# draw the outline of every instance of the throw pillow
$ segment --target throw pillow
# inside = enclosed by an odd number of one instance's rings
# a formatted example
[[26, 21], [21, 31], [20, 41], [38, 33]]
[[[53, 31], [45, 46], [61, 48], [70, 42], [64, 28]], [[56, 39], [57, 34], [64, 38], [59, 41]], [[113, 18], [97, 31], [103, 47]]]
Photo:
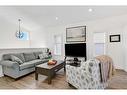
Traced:
[[42, 54], [41, 50], [40, 52], [34, 52], [35, 58], [38, 59], [39, 59], [39, 54]]
[[11, 55], [11, 60], [15, 62], [19, 63], [19, 65], [23, 64], [22, 60], [21, 60], [17, 57], [13, 55]]
[[39, 54], [39, 58], [41, 59], [45, 59], [45, 55], [44, 57], [43, 54]]
[[24, 64], [25, 60], [23, 53], [18, 53], [14, 54], [11, 54], [17, 57], [18, 57]]
[[44, 54], [43, 52], [43, 56], [45, 57], [45, 59], [49, 58], [49, 54], [45, 52]]

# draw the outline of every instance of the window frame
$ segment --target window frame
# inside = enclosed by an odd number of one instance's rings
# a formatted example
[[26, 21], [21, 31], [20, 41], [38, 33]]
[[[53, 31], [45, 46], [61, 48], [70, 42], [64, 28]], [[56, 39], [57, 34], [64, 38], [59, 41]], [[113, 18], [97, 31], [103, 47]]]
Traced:
[[[102, 55], [104, 55], [108, 52], [106, 50], [107, 46], [107, 42], [106, 44], [107, 38], [106, 37], [107, 33], [105, 32], [94, 32], [93, 35], [93, 48], [94, 46], [93, 51], [94, 51], [93, 54], [94, 57], [99, 56], [96, 54], [96, 50], [95, 45], [98, 44], [104, 44], [104, 54]], [[105, 41], [103, 42], [95, 42], [94, 39], [94, 34], [96, 33], [104, 33], [105, 35]]]
[[[56, 35], [54, 35], [54, 55], [59, 56], [63, 55], [62, 54], [62, 50], [63, 46], [62, 48], [63, 44], [62, 35], [60, 34]], [[57, 46], [57, 45], [61, 45], [60, 53], [57, 53], [57, 49], [58, 51]], [[57, 38], [55, 37], [60, 37], [61, 38], [61, 42], [57, 42], [56, 40]]]

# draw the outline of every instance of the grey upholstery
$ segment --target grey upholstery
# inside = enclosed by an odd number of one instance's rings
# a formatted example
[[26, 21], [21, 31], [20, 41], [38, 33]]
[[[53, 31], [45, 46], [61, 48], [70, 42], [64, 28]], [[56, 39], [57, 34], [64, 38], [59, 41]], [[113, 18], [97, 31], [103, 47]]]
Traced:
[[12, 54], [4, 54], [3, 56], [3, 60], [11, 60], [11, 55], [14, 55]]
[[40, 64], [44, 63], [43, 60], [39, 59], [37, 59], [30, 62], [34, 62], [35, 64], [35, 66]]
[[23, 53], [19, 53], [15, 54], [12, 54], [17, 57], [24, 62], [25, 62], [25, 59]]
[[[34, 52], [28, 53], [20, 53], [12, 54], [14, 53], [4, 54], [2, 60], [3, 61], [0, 61], [1, 66], [2, 64], [4, 76], [5, 75], [9, 76], [13, 78], [18, 78], [31, 72], [35, 71], [35, 66], [41, 64], [46, 63], [44, 62], [48, 62], [49, 59], [45, 58], [46, 59], [40, 59], [36, 57], [41, 53], [43, 52], [38, 51], [40, 52], [36, 52], [32, 53]], [[23, 62], [24, 63], [20, 64], [17, 62], [13, 62], [11, 59], [11, 55], [14, 55], [23, 61]]]
[[38, 59], [39, 59], [39, 54], [42, 54], [41, 50], [40, 52], [34, 52], [35, 58]]
[[13, 55], [11, 55], [11, 61], [19, 63], [19, 65], [23, 64], [23, 61], [19, 58]]
[[23, 53], [25, 60], [25, 62], [31, 61], [36, 59], [34, 54], [32, 53]]
[[19, 66], [20, 67], [20, 71], [21, 70], [34, 67], [35, 65], [35, 63], [33, 62], [26, 62], [24, 63]]
[[8, 60], [4, 61], [1, 61], [1, 63], [0, 61], [1, 65], [12, 68], [16, 68], [20, 66], [19, 65], [17, 62], [13, 62]]
[[35, 64], [36, 65], [40, 65], [42, 63], [48, 62], [49, 59], [45, 59], [41, 60], [42, 59], [37, 59], [32, 61], [36, 61]]
[[25, 57], [24, 59], [23, 53], [17, 53], [15, 54], [11, 53], [9, 54], [4, 54], [3, 56], [3, 60], [11, 60], [11, 55], [13, 55], [17, 57], [24, 62], [25, 62]]

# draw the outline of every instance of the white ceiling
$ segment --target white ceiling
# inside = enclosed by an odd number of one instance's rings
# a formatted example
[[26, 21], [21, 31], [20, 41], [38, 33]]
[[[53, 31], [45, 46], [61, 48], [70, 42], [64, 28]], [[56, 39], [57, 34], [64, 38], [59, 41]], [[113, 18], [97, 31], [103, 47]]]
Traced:
[[[2, 18], [9, 20], [14, 23], [17, 23], [17, 19], [20, 18], [22, 19], [23, 23], [25, 23], [25, 25], [31, 25], [31, 27], [36, 26], [52, 26], [66, 24], [74, 23], [82, 21], [87, 21], [92, 20], [114, 16], [127, 14], [127, 6], [1, 6], [0, 9], [0, 17], [4, 17]], [[88, 9], [91, 8], [94, 10], [92, 12], [88, 12]], [[58, 17], [58, 20], [54, 19], [57, 17]]]

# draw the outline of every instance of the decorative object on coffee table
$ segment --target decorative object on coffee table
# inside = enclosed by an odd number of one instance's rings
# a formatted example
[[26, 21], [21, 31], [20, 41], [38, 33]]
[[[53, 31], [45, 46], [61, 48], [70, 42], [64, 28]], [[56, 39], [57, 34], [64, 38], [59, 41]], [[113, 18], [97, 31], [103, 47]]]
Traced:
[[50, 65], [54, 65], [58, 62], [56, 60], [52, 59], [50, 59], [47, 64]]
[[51, 81], [54, 76], [56, 72], [63, 68], [64, 68], [64, 72], [65, 70], [65, 62], [60, 60], [57, 60], [57, 63], [54, 65], [48, 65], [47, 62], [40, 65], [37, 65], [35, 68], [35, 79], [38, 80], [38, 74], [40, 74], [48, 76], [48, 84], [51, 84]]

